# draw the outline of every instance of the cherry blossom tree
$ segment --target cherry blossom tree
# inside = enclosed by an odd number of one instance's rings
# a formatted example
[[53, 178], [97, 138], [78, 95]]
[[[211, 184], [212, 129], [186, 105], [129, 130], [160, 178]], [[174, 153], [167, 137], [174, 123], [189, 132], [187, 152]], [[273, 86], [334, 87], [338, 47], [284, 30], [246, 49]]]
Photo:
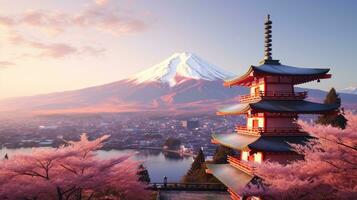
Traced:
[[251, 187], [246, 193], [264, 196], [268, 199], [297, 199], [301, 200], [306, 199], [357, 199], [357, 116], [350, 113], [346, 115], [348, 122], [346, 129], [342, 130], [336, 127], [319, 125], [298, 121], [302, 128], [316, 138], [312, 140], [306, 145], [293, 145], [297, 153], [304, 155], [304, 160], [299, 160], [286, 165], [282, 165], [278, 163], [268, 162], [260, 165], [256, 165], [256, 175], [261, 178], [263, 187]]
[[122, 156], [117, 158], [104, 160], [97, 157], [95, 151], [101, 148], [104, 142], [109, 136], [103, 136], [90, 142], [84, 133], [78, 142], [70, 141], [65, 145], [58, 148], [40, 149], [33, 150], [32, 154], [26, 155], [18, 155], [10, 156], [8, 160], [4, 160], [0, 161], [0, 199], [26, 199], [30, 200], [53, 199], [63, 200], [102, 199], [145, 199], [150, 195], [145, 189], [145, 185], [138, 181], [137, 171], [140, 163], [127, 159], [131, 156]]

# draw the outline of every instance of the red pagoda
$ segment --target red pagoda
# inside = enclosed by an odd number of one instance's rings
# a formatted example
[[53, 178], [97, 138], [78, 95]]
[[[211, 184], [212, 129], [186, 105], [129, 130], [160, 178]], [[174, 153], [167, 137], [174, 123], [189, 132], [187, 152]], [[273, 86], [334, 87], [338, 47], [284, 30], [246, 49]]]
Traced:
[[281, 64], [278, 60], [272, 59], [272, 43], [271, 34], [272, 22], [268, 14], [265, 23], [265, 55], [259, 66], [251, 66], [244, 75], [225, 81], [224, 85], [229, 87], [236, 86], [250, 87], [250, 94], [241, 96], [239, 104], [224, 107], [218, 110], [218, 115], [245, 115], [247, 119], [245, 126], [236, 126], [236, 133], [228, 134], [217, 134], [212, 136], [212, 143], [219, 144], [231, 148], [239, 152], [236, 156], [228, 156], [228, 164], [207, 164], [207, 172], [212, 174], [224, 184], [227, 186], [232, 199], [236, 200], [247, 199], [261, 199], [261, 197], [250, 197], [242, 196], [239, 191], [253, 181], [255, 177], [253, 168], [248, 165], [249, 162], [255, 162], [260, 163], [266, 160], [284, 163], [303, 158], [295, 152], [289, 144], [303, 144], [311, 138], [307, 133], [301, 130], [296, 122], [298, 118], [298, 114], [320, 114], [333, 111], [337, 109], [340, 105], [332, 105], [316, 103], [304, 100], [307, 96], [307, 92], [295, 92], [294, 85], [300, 84], [312, 81], [331, 78], [328, 68], [308, 68], [294, 67]]

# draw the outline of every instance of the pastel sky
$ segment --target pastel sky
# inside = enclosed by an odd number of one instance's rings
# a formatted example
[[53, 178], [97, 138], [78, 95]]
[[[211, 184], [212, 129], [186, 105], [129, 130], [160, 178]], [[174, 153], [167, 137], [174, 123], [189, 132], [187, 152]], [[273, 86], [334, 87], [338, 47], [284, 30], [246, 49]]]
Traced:
[[318, 88], [326, 90], [333, 86], [340, 89], [350, 86], [357, 86], [357, 8], [357, 1], [349, 0], [298, 0], [245, 1], [231, 0], [154, 0], [148, 1], [128, 0], [0, 0], [0, 98], [29, 95], [77, 89], [120, 80], [149, 67], [177, 52], [189, 51], [220, 67], [238, 74], [244, 73], [250, 65], [257, 64], [263, 56], [263, 26], [265, 15], [270, 13], [273, 21], [273, 57], [288, 65], [312, 67], [330, 67], [334, 78], [304, 86]]

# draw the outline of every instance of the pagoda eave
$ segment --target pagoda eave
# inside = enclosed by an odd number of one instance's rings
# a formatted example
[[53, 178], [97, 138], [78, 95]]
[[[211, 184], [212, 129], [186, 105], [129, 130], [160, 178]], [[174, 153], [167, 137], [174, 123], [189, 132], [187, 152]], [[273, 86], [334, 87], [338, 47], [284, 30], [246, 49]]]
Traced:
[[253, 181], [254, 177], [254, 176], [234, 167], [229, 164], [207, 164], [207, 169], [206, 171], [214, 176], [230, 189], [232, 191], [237, 194], [240, 194], [245, 187], [246, 187]]
[[237, 115], [244, 114], [250, 110], [250, 104], [248, 103], [244, 103], [242, 104], [238, 104], [226, 106], [223, 107], [219, 109], [218, 108], [217, 115]]
[[321, 114], [330, 112], [336, 110], [341, 105], [337, 104], [324, 104], [306, 101], [304, 100], [263, 100], [253, 103], [247, 103], [225, 106], [219, 109], [217, 113], [219, 115], [238, 115], [247, 113], [250, 110], [252, 114], [257, 113], [262, 113], [266, 112], [275, 113], [279, 113], [302, 114]]
[[295, 136], [257, 136], [247, 135], [235, 133], [218, 135], [213, 134], [211, 141], [215, 144], [219, 144], [233, 149], [240, 150], [245, 150], [260, 151], [274, 153], [288, 153], [295, 152], [293, 148], [290, 144], [300, 144], [302, 145], [309, 141], [312, 137], [307, 135]]
[[254, 79], [253, 72], [253, 66], [250, 66], [249, 70], [243, 75], [238, 77], [233, 78], [226, 80], [225, 81], [223, 85], [227, 87], [231, 87], [235, 85], [248, 86], [249, 86]]
[[277, 113], [281, 113], [312, 114], [321, 114], [330, 112], [335, 110], [339, 108], [340, 104], [324, 104], [318, 103], [302, 100], [262, 100], [262, 101], [255, 103], [249, 104], [251, 109], [252, 109], [252, 113], [264, 112]]
[[326, 79], [331, 78], [331, 74], [327, 74], [330, 70], [327, 68], [309, 68], [295, 67], [284, 65], [277, 64], [275, 65], [268, 64], [264, 64], [259, 66], [251, 66], [247, 72], [243, 75], [238, 77], [227, 80], [224, 82], [224, 86], [228, 87], [237, 86], [250, 86], [256, 77], [272, 76], [276, 76], [293, 77], [291, 84], [301, 84], [307, 82], [314, 81], [312, 80]]

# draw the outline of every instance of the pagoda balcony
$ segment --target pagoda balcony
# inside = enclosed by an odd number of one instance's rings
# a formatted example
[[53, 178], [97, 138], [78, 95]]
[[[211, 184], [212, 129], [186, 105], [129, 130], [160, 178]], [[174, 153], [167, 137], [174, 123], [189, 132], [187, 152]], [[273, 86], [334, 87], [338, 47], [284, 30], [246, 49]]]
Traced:
[[262, 127], [254, 128], [248, 128], [245, 126], [236, 126], [236, 132], [241, 133], [239, 134], [244, 134], [257, 136], [262, 135], [291, 135], [292, 133], [295, 135], [308, 135], [308, 133], [304, 131], [302, 131], [300, 127], [270, 127], [260, 128]]
[[240, 158], [233, 156], [229, 156], [228, 154], [227, 159], [228, 163], [232, 166], [236, 168], [249, 174], [253, 175], [255, 168], [249, 165], [248, 162], [249, 161], [244, 161], [240, 160]]
[[245, 126], [236, 126], [236, 129], [235, 130], [239, 133], [244, 134], [257, 136], [261, 135], [262, 131], [263, 133], [263, 128], [248, 128]]
[[257, 94], [249, 94], [240, 96], [240, 102], [243, 103], [255, 102], [263, 99], [272, 100], [276, 99], [281, 100], [302, 100], [306, 98], [307, 96], [307, 91], [301, 92], [295, 92], [297, 93], [292, 92], [288, 92], [270, 91], [271, 92], [265, 91], [261, 91]]

